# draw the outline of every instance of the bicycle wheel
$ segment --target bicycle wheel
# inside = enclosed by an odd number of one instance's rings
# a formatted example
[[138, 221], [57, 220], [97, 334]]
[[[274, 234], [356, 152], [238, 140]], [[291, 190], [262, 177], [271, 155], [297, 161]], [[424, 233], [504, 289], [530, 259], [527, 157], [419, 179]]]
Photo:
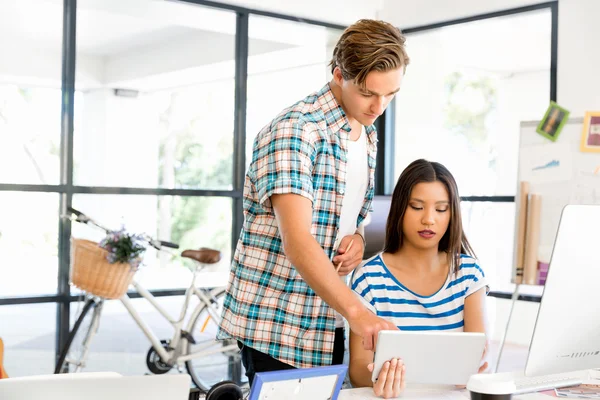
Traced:
[[104, 300], [97, 300], [93, 298], [88, 298], [68, 337], [67, 342], [60, 354], [55, 369], [55, 374], [60, 373], [79, 372], [84, 368], [92, 339], [99, 327], [99, 322], [104, 302]]
[[[207, 305], [202, 303], [194, 310], [188, 326], [188, 331], [197, 343], [188, 343], [187, 354], [199, 352], [205, 354], [187, 361], [186, 367], [193, 381], [200, 390], [207, 391], [215, 384], [223, 380], [231, 380], [243, 387], [248, 385], [241, 359], [241, 355], [235, 340], [217, 341], [216, 336], [226, 291], [223, 287], [211, 290], [213, 317], [208, 311]], [[213, 316], [219, 316], [217, 320]]]

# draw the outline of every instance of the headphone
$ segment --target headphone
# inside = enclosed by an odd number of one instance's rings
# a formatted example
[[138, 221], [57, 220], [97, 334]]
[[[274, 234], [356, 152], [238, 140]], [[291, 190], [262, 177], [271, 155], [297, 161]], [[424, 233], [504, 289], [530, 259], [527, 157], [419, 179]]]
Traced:
[[228, 380], [217, 383], [213, 386], [209, 390], [206, 395], [205, 400], [243, 400], [244, 396], [242, 390], [235, 382]]

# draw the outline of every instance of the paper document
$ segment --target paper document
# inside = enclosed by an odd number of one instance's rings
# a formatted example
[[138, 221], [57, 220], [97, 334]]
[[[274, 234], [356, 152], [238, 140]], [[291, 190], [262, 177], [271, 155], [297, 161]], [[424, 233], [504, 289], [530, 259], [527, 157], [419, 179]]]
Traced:
[[600, 383], [597, 381], [587, 381], [579, 385], [567, 387], [559, 388], [555, 389], [556, 395], [559, 397], [580, 398], [587, 399], [600, 399]]

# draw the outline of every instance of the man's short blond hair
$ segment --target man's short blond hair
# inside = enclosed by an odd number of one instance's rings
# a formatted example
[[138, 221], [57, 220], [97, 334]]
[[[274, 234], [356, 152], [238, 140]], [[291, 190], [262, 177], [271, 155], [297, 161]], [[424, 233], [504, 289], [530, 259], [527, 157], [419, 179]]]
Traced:
[[389, 23], [377, 20], [362, 19], [347, 28], [343, 33], [335, 46], [330, 64], [333, 73], [336, 67], [340, 68], [344, 80], [352, 80], [360, 86], [364, 86], [367, 75], [372, 71], [384, 72], [395, 69], [401, 68], [405, 70], [410, 61], [405, 48], [405, 39], [400, 30]]

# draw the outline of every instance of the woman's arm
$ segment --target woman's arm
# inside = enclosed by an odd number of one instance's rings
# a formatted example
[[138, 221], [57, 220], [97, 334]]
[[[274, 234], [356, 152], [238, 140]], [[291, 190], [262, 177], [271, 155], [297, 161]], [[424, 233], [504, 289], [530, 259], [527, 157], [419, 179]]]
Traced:
[[[485, 358], [489, 344], [489, 336], [486, 309], [486, 288], [482, 286], [482, 288], [466, 297], [464, 305], [464, 332], [483, 332], [486, 336], [486, 343], [482, 357], [482, 361]], [[487, 368], [488, 364], [485, 361], [481, 366], [479, 372], [484, 372]]]

